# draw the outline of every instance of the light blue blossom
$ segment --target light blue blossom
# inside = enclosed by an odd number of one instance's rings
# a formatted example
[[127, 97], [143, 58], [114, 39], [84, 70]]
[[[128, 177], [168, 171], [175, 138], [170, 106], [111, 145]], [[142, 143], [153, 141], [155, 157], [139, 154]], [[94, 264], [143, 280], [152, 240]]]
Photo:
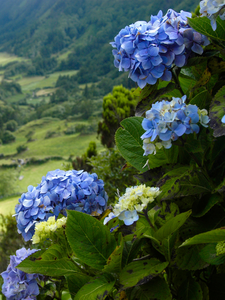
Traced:
[[224, 115], [221, 120], [221, 121], [224, 125], [225, 121], [225, 115]]
[[225, 4], [224, 0], [203, 0], [201, 1], [200, 2], [200, 12], [201, 16], [205, 16], [209, 18], [211, 22], [212, 29], [215, 31], [217, 27], [216, 20], [218, 16], [222, 19], [220, 20], [225, 20]]
[[157, 149], [161, 149], [163, 147], [168, 150], [172, 145], [172, 141], [176, 141], [177, 139], [185, 134], [198, 133], [200, 129], [198, 123], [205, 127], [209, 127], [208, 126], [209, 119], [207, 110], [201, 110], [195, 105], [185, 105], [186, 95], [181, 98], [175, 98], [173, 97], [171, 101], [162, 100], [152, 104], [152, 108], [146, 112], [146, 118], [144, 118], [142, 122], [142, 126], [145, 132], [141, 137], [143, 139], [143, 143], [144, 155], [155, 154], [157, 153]]
[[22, 248], [16, 251], [16, 255], [10, 256], [10, 263], [6, 271], [2, 272], [1, 275], [4, 281], [2, 288], [2, 292], [5, 296], [7, 300], [22, 300], [26, 299], [27, 300], [31, 299], [35, 300], [37, 295], [39, 294], [39, 289], [37, 281], [39, 279], [41, 279], [41, 276], [37, 274], [28, 274], [16, 268], [16, 266], [22, 262], [26, 258], [30, 255], [38, 251], [34, 249], [33, 250]]

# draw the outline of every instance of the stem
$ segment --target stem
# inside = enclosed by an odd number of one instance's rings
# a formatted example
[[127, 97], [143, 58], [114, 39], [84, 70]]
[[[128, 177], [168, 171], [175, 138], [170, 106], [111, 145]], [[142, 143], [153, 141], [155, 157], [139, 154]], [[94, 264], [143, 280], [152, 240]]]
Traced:
[[147, 209], [144, 209], [144, 211], [143, 209], [144, 215], [148, 222], [151, 228], [155, 231], [155, 228], [152, 224], [148, 216]]
[[176, 73], [176, 69], [173, 69], [172, 72], [172, 76], [176, 85], [176, 88], [181, 92], [182, 96], [185, 95], [185, 94], [180, 85], [180, 83], [178, 77]]

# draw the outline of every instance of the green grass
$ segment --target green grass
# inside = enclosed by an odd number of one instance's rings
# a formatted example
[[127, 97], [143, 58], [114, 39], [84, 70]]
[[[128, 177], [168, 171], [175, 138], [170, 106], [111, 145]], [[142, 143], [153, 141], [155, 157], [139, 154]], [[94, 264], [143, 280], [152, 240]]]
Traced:
[[71, 76], [76, 74], [78, 72], [74, 70], [72, 71], [68, 71], [56, 72], [49, 75], [48, 77], [42, 76], [25, 77], [17, 81], [21, 86], [23, 91], [24, 92], [28, 92], [36, 89], [51, 88], [55, 87], [56, 82], [59, 76], [67, 75]]
[[63, 60], [67, 59], [68, 55], [73, 52], [71, 50], [67, 50], [69, 51], [63, 53], [57, 57], [57, 61], [59, 62]]
[[0, 214], [7, 215], [16, 213], [15, 212], [15, 206], [18, 202], [19, 196], [11, 196], [13, 197], [3, 198], [5, 199], [0, 199]]
[[[64, 135], [63, 131], [66, 129], [66, 124], [69, 128], [69, 126], [74, 125], [78, 123], [87, 123], [84, 121], [80, 121], [66, 122], [65, 120], [53, 119], [46, 118], [30, 122], [23, 126], [17, 131], [13, 134], [16, 136], [16, 141], [10, 144], [6, 145], [2, 145], [0, 148], [0, 153], [7, 155], [16, 155], [15, 158], [30, 158], [32, 157], [43, 158], [51, 156], [62, 156], [67, 159], [71, 153], [77, 156], [82, 155], [87, 148], [90, 141], [95, 141], [99, 150], [102, 147], [99, 140], [97, 140], [97, 134], [95, 133], [88, 135], [81, 135], [77, 133], [70, 135]], [[25, 144], [29, 149], [17, 155], [17, 151], [16, 149], [19, 145]], [[47, 139], [45, 139], [46, 133], [49, 131], [55, 131], [58, 136]], [[35, 132], [32, 138], [34, 141], [27, 143], [26, 134], [30, 131]], [[1, 165], [1, 159], [0, 162]]]
[[8, 53], [4, 52], [0, 52], [0, 65], [4, 66], [5, 65], [11, 62], [16, 61], [27, 61], [30, 59], [24, 59], [26, 58], [15, 56], [17, 55], [12, 55]]

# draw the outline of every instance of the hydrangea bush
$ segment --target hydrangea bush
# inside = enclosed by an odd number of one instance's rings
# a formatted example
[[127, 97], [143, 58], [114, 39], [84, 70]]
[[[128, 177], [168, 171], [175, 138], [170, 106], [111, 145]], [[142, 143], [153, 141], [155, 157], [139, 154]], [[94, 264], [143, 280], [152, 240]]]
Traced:
[[24, 256], [11, 263], [6, 271], [2, 273], [4, 280], [2, 290], [7, 299], [86, 299], [171, 300], [194, 299], [199, 300], [224, 299], [225, 288], [223, 283], [225, 279], [225, 204], [224, 200], [225, 182], [224, 154], [225, 150], [225, 83], [225, 34], [224, 3], [218, 0], [214, 1], [201, 1], [199, 16], [192, 18], [189, 12], [176, 12], [171, 9], [164, 16], [161, 11], [155, 16], [151, 16], [150, 21], [139, 21], [122, 29], [112, 43], [115, 66], [121, 71], [129, 71], [129, 77], [139, 85], [134, 94], [137, 99], [136, 116], [124, 119], [114, 138], [118, 149], [127, 162], [123, 168], [134, 166], [138, 172], [135, 176], [139, 184], [127, 187], [123, 195], [117, 192], [118, 201], [111, 206], [107, 206], [107, 197], [102, 180], [95, 175], [80, 171], [66, 171], [56, 170], [48, 173], [37, 187], [28, 186], [28, 192], [22, 195], [16, 208], [16, 217], [19, 231], [26, 240], [32, 240], [34, 249], [29, 257], [24, 248]]

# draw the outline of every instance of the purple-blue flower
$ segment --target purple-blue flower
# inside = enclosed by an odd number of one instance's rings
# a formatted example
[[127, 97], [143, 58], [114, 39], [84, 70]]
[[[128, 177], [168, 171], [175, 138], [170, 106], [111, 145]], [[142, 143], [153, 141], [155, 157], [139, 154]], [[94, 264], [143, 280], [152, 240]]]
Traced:
[[111, 44], [115, 49], [112, 51], [114, 56], [114, 65], [121, 71], [129, 71], [129, 76], [133, 81], [137, 82], [138, 86], [142, 88], [147, 84], [154, 85], [159, 78], [166, 81], [170, 81], [172, 77], [171, 68], [174, 65], [181, 67], [185, 65], [189, 56], [195, 53], [202, 54], [203, 50], [201, 45], [207, 45], [208, 41], [206, 37], [194, 31], [187, 23], [187, 17], [191, 17], [191, 13], [181, 11], [179, 14], [170, 8], [164, 17], [161, 10], [156, 17], [152, 15], [149, 22], [139, 21], [122, 29]]
[[22, 300], [27, 299], [25, 300], [33, 299], [35, 300], [37, 295], [39, 294], [39, 290], [37, 280], [41, 279], [41, 276], [37, 274], [28, 274], [16, 268], [16, 266], [22, 262], [26, 258], [30, 255], [38, 251], [34, 249], [33, 250], [22, 248], [17, 250], [15, 255], [10, 256], [10, 263], [6, 271], [2, 272], [1, 275], [4, 281], [2, 288], [2, 292], [5, 296], [7, 300]]
[[19, 204], [15, 207], [18, 231], [20, 232], [26, 241], [30, 240], [34, 233], [35, 222], [46, 221], [50, 216], [54, 216], [57, 218], [60, 213], [66, 216], [66, 209], [77, 210], [88, 214], [99, 215], [104, 211], [107, 204], [108, 197], [104, 189], [104, 182], [98, 178], [96, 174], [88, 174], [87, 172], [74, 170], [70, 171], [63, 171], [58, 169], [47, 173], [46, 177], [43, 177], [41, 182], [37, 187], [29, 186], [28, 188], [28, 192], [24, 193], [19, 200]]

